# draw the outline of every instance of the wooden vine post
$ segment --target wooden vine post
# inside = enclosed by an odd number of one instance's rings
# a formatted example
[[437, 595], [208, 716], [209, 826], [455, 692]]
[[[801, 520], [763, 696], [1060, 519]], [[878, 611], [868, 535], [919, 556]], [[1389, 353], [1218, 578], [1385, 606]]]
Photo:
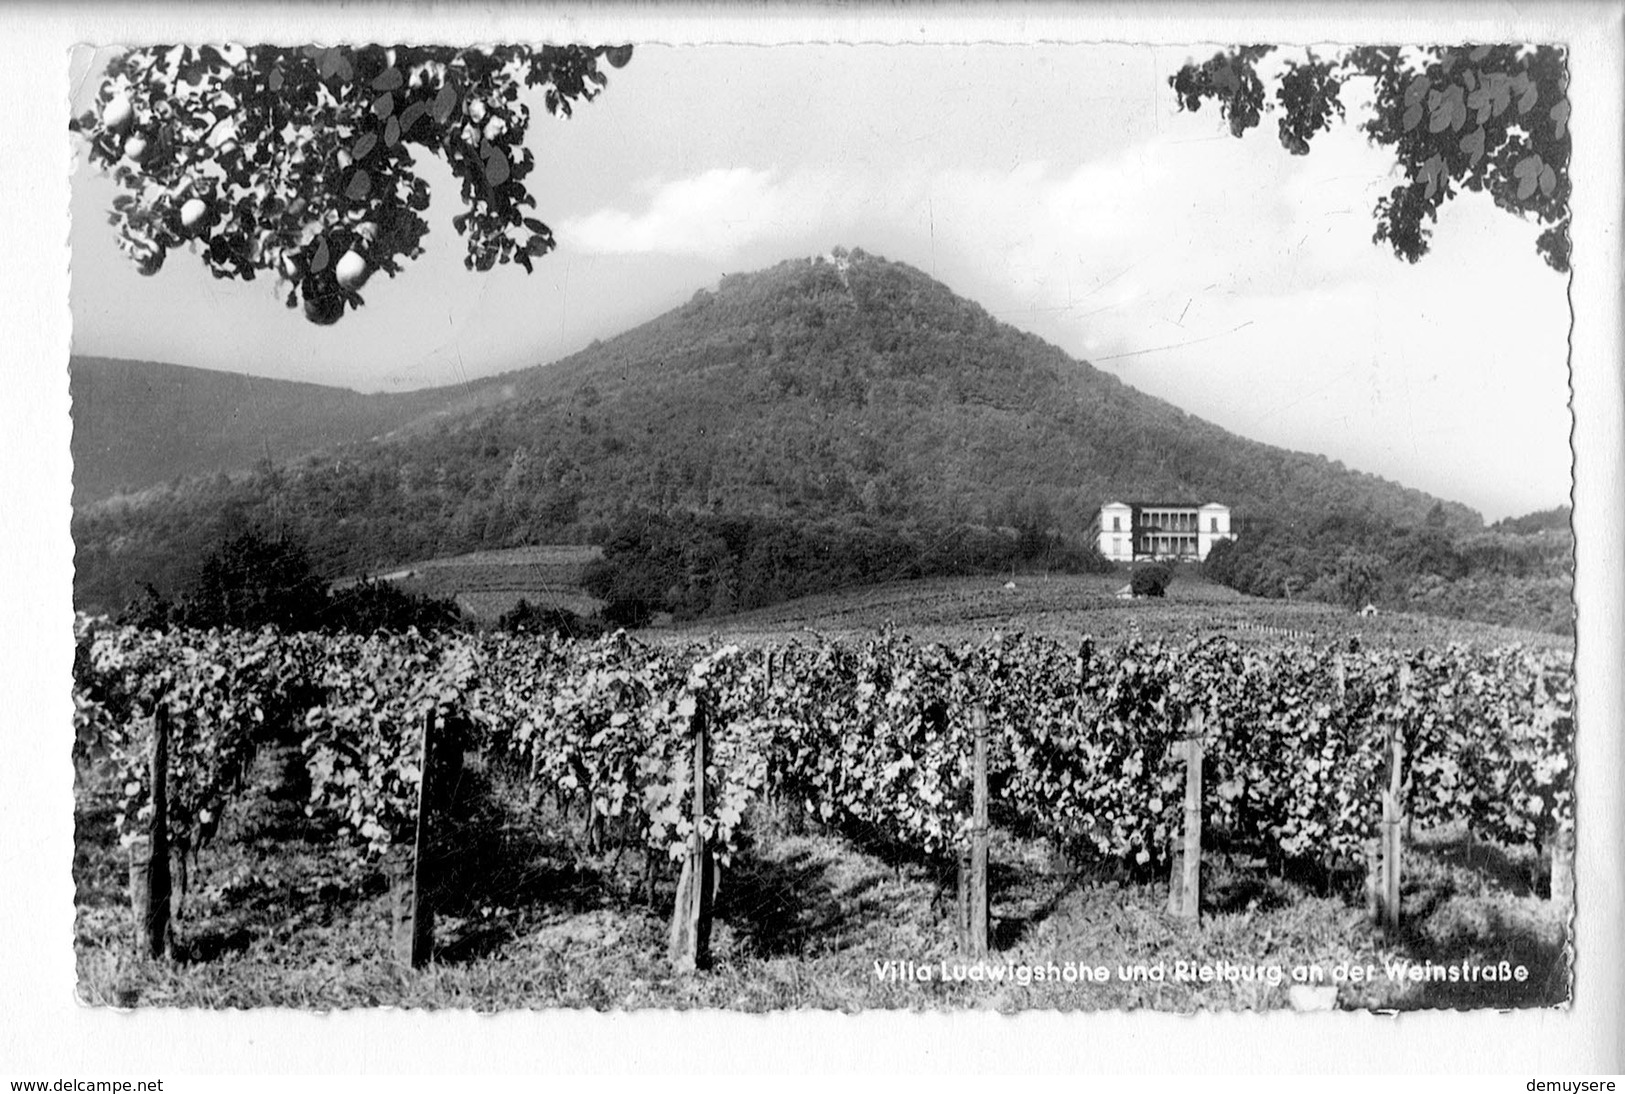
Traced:
[[1202, 741], [1204, 714], [1200, 707], [1190, 713], [1184, 738], [1176, 742], [1170, 753], [1177, 759], [1182, 759], [1186, 766], [1182, 835], [1175, 841], [1170, 866], [1168, 913], [1178, 918], [1198, 920], [1200, 904], [1200, 872], [1202, 837], [1202, 790], [1204, 751]]
[[973, 732], [973, 799], [968, 851], [961, 856], [961, 909], [960, 920], [962, 949], [972, 958], [986, 957], [989, 949], [990, 903], [988, 883], [988, 807], [987, 748], [988, 718], [984, 707], [977, 705], [970, 709], [970, 722]]
[[1383, 852], [1383, 840], [1381, 837], [1364, 840], [1364, 858], [1366, 867], [1365, 898], [1366, 916], [1369, 923], [1376, 924], [1382, 922], [1383, 892], [1383, 872], [1382, 868]]
[[1200, 893], [1200, 872], [1202, 841], [1202, 796], [1204, 749], [1202, 739], [1204, 715], [1199, 707], [1192, 715], [1190, 726], [1190, 738], [1186, 746], [1187, 771], [1184, 816], [1183, 918], [1194, 921], [1199, 918]]
[[433, 709], [424, 715], [421, 742], [421, 772], [416, 823], [410, 861], [398, 857], [392, 869], [392, 950], [396, 961], [416, 970], [426, 965], [432, 952], [436, 889], [439, 883], [440, 834], [437, 830], [440, 811], [454, 777], [449, 750]]
[[1390, 780], [1387, 798], [1389, 810], [1386, 851], [1384, 858], [1384, 910], [1385, 926], [1391, 930], [1399, 927], [1401, 894], [1403, 822], [1402, 778], [1404, 758], [1404, 744], [1402, 735], [1396, 727], [1392, 735], [1390, 769]]
[[[1168, 915], [1177, 917], [1183, 915], [1184, 846], [1182, 826], [1181, 830], [1170, 833], [1169, 844], [1169, 892], [1166, 910]], [[1169, 751], [1170, 758], [1175, 761], [1183, 762], [1186, 754], [1184, 740], [1174, 741]]]
[[691, 972], [708, 967], [710, 963], [709, 947], [712, 924], [715, 883], [714, 862], [705, 838], [707, 745], [708, 721], [704, 698], [697, 695], [691, 726], [693, 741], [693, 791], [692, 808], [693, 830], [679, 880], [669, 937], [668, 957], [677, 972]]
[[[1367, 913], [1389, 930], [1396, 930], [1400, 923], [1404, 815], [1403, 804], [1403, 775], [1405, 748], [1401, 722], [1396, 720], [1388, 726], [1389, 770], [1388, 786], [1381, 796], [1382, 816], [1378, 850], [1375, 854], [1368, 842], [1368, 869], [1380, 861], [1380, 877], [1367, 876]], [[1401, 665], [1399, 673], [1399, 686], [1402, 694], [1408, 693], [1412, 685], [1412, 674], [1409, 665]]]
[[137, 952], [153, 958], [169, 956], [173, 949], [171, 914], [172, 882], [170, 863], [167, 790], [170, 713], [166, 702], [161, 700], [154, 713], [154, 728], [149, 768], [151, 791], [151, 813], [145, 833], [137, 836], [130, 846], [129, 883], [135, 926]]

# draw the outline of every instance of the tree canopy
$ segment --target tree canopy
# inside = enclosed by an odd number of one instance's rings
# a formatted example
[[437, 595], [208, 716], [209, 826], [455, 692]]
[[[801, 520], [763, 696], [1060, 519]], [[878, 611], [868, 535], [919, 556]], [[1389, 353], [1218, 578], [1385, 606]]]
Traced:
[[[1374, 243], [1388, 243], [1398, 256], [1414, 263], [1429, 251], [1430, 222], [1436, 222], [1439, 208], [1463, 190], [1488, 193], [1498, 207], [1549, 226], [1537, 239], [1537, 251], [1555, 271], [1569, 270], [1570, 112], [1566, 51], [1551, 45], [1480, 44], [1421, 48], [1377, 46], [1343, 49], [1324, 56], [1310, 50], [1304, 59], [1281, 58], [1278, 72], [1263, 72], [1273, 45], [1236, 46], [1201, 63], [1189, 62], [1168, 79], [1182, 108], [1196, 112], [1207, 99], [1215, 102], [1236, 138], [1259, 125], [1265, 113], [1277, 113], [1280, 142], [1295, 156], [1309, 153], [1311, 139], [1345, 114], [1342, 89], [1361, 78], [1373, 86], [1363, 130], [1373, 143], [1393, 150], [1404, 179], [1376, 202]], [[1267, 97], [1266, 78], [1275, 84], [1274, 102]]]
[[153, 46], [122, 52], [109, 62], [94, 105], [70, 124], [88, 140], [90, 160], [109, 172], [117, 188], [110, 215], [122, 249], [148, 276], [160, 270], [169, 251], [190, 245], [215, 277], [250, 280], [267, 271], [287, 287], [286, 304], [320, 325], [333, 323], [364, 302], [358, 290], [380, 268], [392, 276], [422, 254], [430, 189], [417, 170], [418, 153], [443, 158], [458, 181], [464, 209], [452, 222], [467, 245], [466, 268], [483, 271], [512, 261], [526, 268], [556, 245], [548, 226], [528, 212], [536, 203], [525, 182], [538, 163], [524, 143], [531, 115], [519, 89], [539, 89], [548, 112], [569, 117], [575, 103], [593, 100], [609, 82], [598, 61], [617, 68], [629, 62], [632, 46], [500, 46], [496, 47]]
[[184, 597], [179, 614], [187, 625], [199, 627], [231, 627], [258, 628], [267, 625], [289, 630], [314, 629], [327, 602], [326, 584], [313, 568], [305, 545], [297, 539], [276, 535], [259, 528], [246, 528], [215, 544], [203, 559], [190, 591]]

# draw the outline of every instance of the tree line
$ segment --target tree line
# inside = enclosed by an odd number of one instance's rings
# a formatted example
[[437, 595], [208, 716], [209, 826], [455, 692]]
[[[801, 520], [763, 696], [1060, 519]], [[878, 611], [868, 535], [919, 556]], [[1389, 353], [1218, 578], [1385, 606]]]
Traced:
[[[813, 524], [767, 518], [631, 512], [606, 536], [603, 558], [588, 567], [583, 584], [606, 605], [592, 617], [522, 599], [497, 619], [501, 631], [590, 637], [612, 627], [640, 627], [662, 614], [683, 620], [729, 614], [814, 594], [876, 582], [1039, 569], [1069, 573], [1110, 571], [1113, 566], [1091, 547], [1078, 545], [1032, 519], [1017, 528]], [[323, 574], [298, 534], [263, 526], [245, 526], [220, 537], [172, 592], [147, 584], [116, 613], [117, 621], [149, 627], [271, 627], [286, 631], [435, 631], [473, 627], [454, 600], [408, 592], [389, 582], [364, 578], [336, 584]]]
[[1245, 518], [1237, 522], [1238, 539], [1217, 544], [1203, 564], [1203, 575], [1246, 594], [1274, 598], [1302, 598], [1343, 604], [1354, 609], [1372, 605], [1566, 634], [1573, 633], [1572, 569], [1573, 543], [1567, 507], [1504, 521], [1480, 532], [1451, 529], [1442, 508], [1436, 507], [1422, 523], [1408, 527], [1376, 515], [1337, 513], [1313, 522]]
[[1091, 546], [1082, 546], [1033, 521], [1011, 529], [925, 524], [904, 527], [836, 521], [809, 523], [763, 517], [727, 517], [639, 512], [626, 516], [605, 540], [603, 558], [588, 568], [584, 583], [588, 591], [606, 602], [602, 618], [613, 625], [641, 626], [663, 612], [679, 619], [726, 615], [818, 593], [869, 584], [928, 577], [973, 575], [1036, 568], [1059, 572], [1109, 572], [1113, 566]]
[[316, 570], [306, 545], [296, 537], [267, 528], [245, 526], [223, 537], [205, 554], [195, 571], [173, 592], [165, 593], [149, 583], [117, 613], [117, 622], [158, 629], [171, 627], [259, 629], [265, 627], [291, 632], [357, 632], [452, 629], [465, 622], [455, 601], [407, 592], [388, 582], [364, 579], [335, 588]]

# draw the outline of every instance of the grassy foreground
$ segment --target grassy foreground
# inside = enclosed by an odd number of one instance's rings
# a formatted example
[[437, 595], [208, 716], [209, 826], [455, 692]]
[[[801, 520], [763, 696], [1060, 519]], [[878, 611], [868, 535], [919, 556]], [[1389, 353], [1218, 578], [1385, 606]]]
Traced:
[[[133, 945], [124, 860], [111, 827], [112, 800], [105, 791], [83, 787], [76, 819], [77, 947], [80, 997], [95, 1005], [216, 1007], [692, 1008], [768, 1011], [801, 1008], [1230, 1010], [1287, 1008], [1294, 967], [1322, 970], [1340, 1008], [1521, 1007], [1561, 1004], [1570, 981], [1563, 926], [1537, 888], [1544, 880], [1533, 853], [1514, 855], [1447, 831], [1417, 837], [1407, 854], [1403, 929], [1391, 938], [1365, 924], [1358, 878], [1294, 872], [1220, 850], [1204, 857], [1203, 919], [1193, 925], [1167, 917], [1162, 879], [1113, 867], [1072, 864], [1045, 841], [996, 828], [990, 857], [995, 949], [986, 972], [1003, 976], [972, 981], [951, 940], [952, 877], [934, 864], [904, 859], [861, 839], [762, 810], [753, 820], [754, 843], [722, 874], [710, 971], [672, 976], [663, 955], [675, 876], [660, 871], [651, 895], [640, 853], [584, 845], [579, 817], [532, 798], [499, 773], [487, 773], [478, 837], [437, 921], [435, 960], [422, 972], [402, 969], [389, 958], [388, 884], [383, 874], [308, 825], [284, 756], [267, 755], [218, 839], [192, 863], [174, 961], [139, 959]], [[1394, 979], [1387, 967], [1401, 961], [1478, 969], [1505, 961], [1528, 977], [1504, 982]], [[1363, 979], [1334, 980], [1352, 965]]]

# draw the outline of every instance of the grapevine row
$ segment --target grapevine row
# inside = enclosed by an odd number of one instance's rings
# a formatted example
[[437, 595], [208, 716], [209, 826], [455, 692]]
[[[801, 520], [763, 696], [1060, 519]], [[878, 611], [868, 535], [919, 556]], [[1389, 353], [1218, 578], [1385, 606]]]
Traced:
[[511, 759], [543, 788], [579, 798], [663, 855], [681, 856], [692, 831], [687, 743], [691, 720], [702, 707], [711, 732], [705, 836], [725, 859], [736, 847], [746, 810], [766, 792], [831, 824], [856, 822], [931, 855], [946, 854], [964, 838], [970, 804], [970, 710], [980, 705], [990, 718], [990, 782], [1008, 815], [1104, 855], [1145, 861], [1163, 856], [1177, 827], [1182, 774], [1171, 753], [1195, 710], [1203, 711], [1208, 823], [1286, 855], [1351, 860], [1374, 831], [1393, 733], [1403, 741], [1405, 809], [1422, 825], [1465, 819], [1477, 833], [1508, 843], [1543, 842], [1572, 819], [1572, 663], [1566, 651], [1456, 646], [1411, 652], [1259, 647], [1218, 638], [1177, 646], [1135, 640], [1111, 650], [1018, 636], [977, 645], [921, 645], [889, 632], [859, 644], [793, 642], [773, 649], [650, 646], [619, 635], [592, 642], [513, 636], [326, 636], [223, 632], [147, 632], [80, 619], [75, 722], [81, 758], [113, 764], [124, 792], [121, 831], [134, 830], [150, 800], [144, 756], [156, 709], [167, 708], [172, 732], [170, 840], [182, 850], [209, 838], [258, 744], [273, 727], [292, 728], [312, 779], [312, 809], [375, 853], [409, 837], [420, 779], [419, 730], [427, 713], [460, 736], [463, 747]]

